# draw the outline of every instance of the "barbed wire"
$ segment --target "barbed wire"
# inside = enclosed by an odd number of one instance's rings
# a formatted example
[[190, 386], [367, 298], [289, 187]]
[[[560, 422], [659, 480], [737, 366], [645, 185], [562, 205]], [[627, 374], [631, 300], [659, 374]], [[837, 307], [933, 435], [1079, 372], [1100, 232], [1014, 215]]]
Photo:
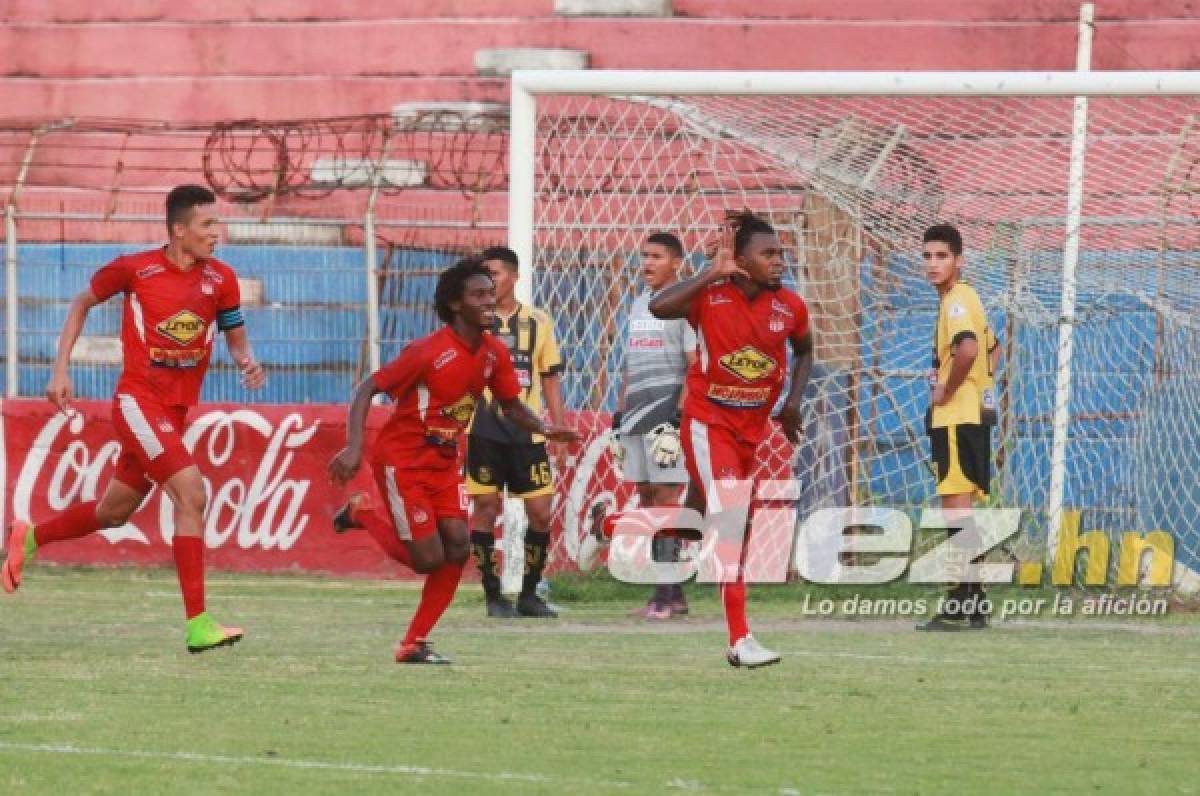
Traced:
[[37, 150], [36, 171], [28, 178], [33, 186], [106, 190], [161, 186], [169, 174], [200, 170], [211, 189], [226, 201], [249, 204], [284, 198], [320, 200], [339, 190], [378, 187], [383, 194], [394, 195], [408, 189], [457, 190], [468, 196], [507, 189], [508, 111], [503, 105], [469, 105], [459, 108], [434, 103], [426, 107], [416, 104], [402, 113], [271, 121], [245, 119], [203, 124], [179, 124], [116, 119], [3, 120], [0, 124], [0, 181], [14, 180], [19, 163], [31, 147]]

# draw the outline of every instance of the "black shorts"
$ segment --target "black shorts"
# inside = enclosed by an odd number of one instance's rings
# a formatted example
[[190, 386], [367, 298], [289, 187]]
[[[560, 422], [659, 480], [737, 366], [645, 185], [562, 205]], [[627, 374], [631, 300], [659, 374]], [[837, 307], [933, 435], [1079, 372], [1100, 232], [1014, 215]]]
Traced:
[[545, 443], [519, 444], [508, 444], [480, 436], [469, 436], [466, 463], [466, 490], [468, 495], [481, 495], [497, 493], [506, 486], [511, 497], [527, 498], [553, 494], [554, 484]]
[[991, 427], [977, 424], [963, 424], [954, 426], [930, 428], [932, 457], [936, 467], [937, 495], [972, 494], [979, 497], [986, 497], [989, 491], [991, 475]]

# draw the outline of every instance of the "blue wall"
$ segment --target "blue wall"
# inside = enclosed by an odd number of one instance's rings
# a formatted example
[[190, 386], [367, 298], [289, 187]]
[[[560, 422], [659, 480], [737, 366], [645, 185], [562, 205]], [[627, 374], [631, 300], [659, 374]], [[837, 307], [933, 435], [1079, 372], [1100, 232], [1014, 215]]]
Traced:
[[[1149, 485], [1161, 482], [1158, 464], [1147, 463], [1146, 424], [1166, 422], [1158, 415], [1181, 402], [1171, 389], [1197, 392], [1195, 383], [1155, 386], [1151, 370], [1156, 315], [1131, 293], [1154, 294], [1156, 251], [1122, 253], [1122, 290], [1106, 291], [1102, 284], [1113, 253], [1083, 253], [1075, 344], [1073, 413], [1143, 412], [1142, 421], [1099, 417], [1072, 423], [1066, 505], [1090, 508], [1087, 527], [1133, 528], [1137, 517], [1158, 517], [1162, 512]], [[365, 375], [362, 252], [360, 248], [228, 245], [219, 252], [243, 277], [263, 280], [265, 304], [244, 309], [249, 334], [261, 359], [271, 368], [268, 386], [262, 393], [245, 393], [222, 345], [205, 388], [204, 399], [255, 402], [346, 402], [355, 380]], [[864, 362], [879, 361], [879, 377], [860, 384], [858, 414], [879, 449], [867, 472], [870, 496], [881, 503], [921, 505], [933, 498], [922, 421], [928, 388], [920, 377], [902, 374], [926, 369], [937, 302], [916, 263], [899, 256], [886, 264], [886, 284], [870, 262], [862, 270], [864, 319], [862, 346]], [[93, 271], [117, 255], [146, 247], [93, 244], [28, 244], [20, 247], [19, 289], [22, 300], [19, 383], [23, 395], [39, 395], [44, 388], [69, 299], [84, 287]], [[1004, 312], [988, 308], [1000, 336], [1012, 336], [1016, 352], [1007, 396], [1014, 416], [1048, 418], [1052, 412], [1059, 293], [1055, 253], [1043, 256], [1047, 270], [1029, 279], [1020, 295], [1022, 323], [1010, 329]], [[544, 306], [551, 295], [568, 367], [565, 378], [568, 407], [588, 405], [596, 372], [618, 373], [623, 354], [619, 347], [605, 356], [593, 346], [570, 345], [572, 339], [598, 340], [604, 312], [595, 298], [606, 295], [611, 274], [589, 268], [578, 275], [556, 270], [538, 282], [535, 300]], [[406, 341], [437, 327], [431, 306], [436, 273], [453, 259], [444, 253], [410, 250], [397, 252], [382, 290], [383, 357], [391, 358]], [[1044, 419], [1015, 424], [1004, 453], [1004, 502], [1030, 507], [1044, 506], [1049, 482], [1050, 423]], [[107, 399], [116, 383], [116, 368], [75, 368], [76, 394]], [[1010, 293], [1003, 260], [985, 260], [972, 267], [985, 302]], [[120, 325], [119, 302], [112, 302], [92, 312], [86, 334], [115, 335]], [[1194, 484], [1200, 454], [1193, 447], [1169, 460], [1192, 462], [1179, 476]], [[825, 391], [827, 411], [846, 413], [844, 388]], [[1168, 282], [1184, 279], [1186, 256], [1169, 264]], [[816, 378], [813, 390], [831, 387], [845, 375], [826, 372]], [[1190, 338], [1175, 342], [1175, 356], [1191, 359]], [[605, 402], [610, 410], [617, 386], [613, 378]], [[1200, 306], [1179, 306], [1194, 316]]]

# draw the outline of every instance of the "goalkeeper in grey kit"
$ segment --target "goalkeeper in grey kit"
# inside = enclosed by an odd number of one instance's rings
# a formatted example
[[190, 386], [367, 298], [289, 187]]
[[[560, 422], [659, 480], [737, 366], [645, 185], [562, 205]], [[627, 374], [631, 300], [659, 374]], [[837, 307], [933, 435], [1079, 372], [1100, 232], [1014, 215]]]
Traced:
[[[679, 435], [680, 415], [687, 369], [695, 359], [696, 335], [685, 319], [663, 321], [651, 315], [647, 306], [655, 294], [676, 282], [685, 255], [679, 239], [671, 233], [657, 233], [648, 237], [641, 250], [641, 265], [645, 289], [636, 299], [629, 313], [625, 365], [617, 410], [613, 417], [613, 451], [627, 481], [635, 482], [642, 508], [680, 505], [681, 490], [688, 481]], [[681, 584], [657, 586], [648, 604], [637, 613], [655, 621], [687, 613], [688, 608]], [[654, 537], [654, 560], [676, 561], [681, 541], [672, 537]], [[603, 507], [593, 508], [593, 534], [599, 533]]]

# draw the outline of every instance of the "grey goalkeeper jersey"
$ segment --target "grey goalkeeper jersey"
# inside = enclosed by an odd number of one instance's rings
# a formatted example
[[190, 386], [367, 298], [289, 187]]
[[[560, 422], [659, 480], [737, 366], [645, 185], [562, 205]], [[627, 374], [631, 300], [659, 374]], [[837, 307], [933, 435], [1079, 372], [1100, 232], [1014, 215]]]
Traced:
[[626, 342], [626, 360], [625, 406], [620, 433], [645, 433], [657, 425], [670, 420], [676, 412], [686, 376], [687, 364], [685, 354], [695, 351], [696, 333], [685, 319], [663, 320], [656, 318], [649, 312], [648, 305], [654, 294], [648, 289], [636, 298], [630, 312]]

